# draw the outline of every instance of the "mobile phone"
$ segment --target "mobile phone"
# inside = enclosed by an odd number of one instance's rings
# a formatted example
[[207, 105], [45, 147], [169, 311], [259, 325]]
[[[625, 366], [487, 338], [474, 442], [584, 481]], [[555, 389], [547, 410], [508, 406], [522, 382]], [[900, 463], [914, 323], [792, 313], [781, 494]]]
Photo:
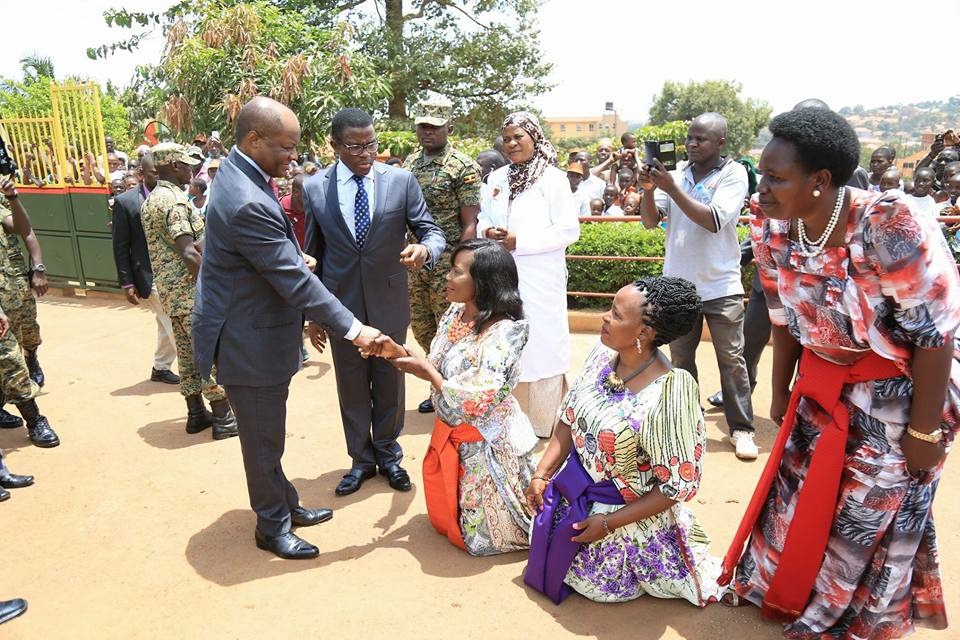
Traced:
[[644, 141], [644, 161], [646, 165], [652, 166], [654, 159], [659, 160], [666, 170], [675, 170], [677, 165], [676, 148], [676, 144], [672, 141]]

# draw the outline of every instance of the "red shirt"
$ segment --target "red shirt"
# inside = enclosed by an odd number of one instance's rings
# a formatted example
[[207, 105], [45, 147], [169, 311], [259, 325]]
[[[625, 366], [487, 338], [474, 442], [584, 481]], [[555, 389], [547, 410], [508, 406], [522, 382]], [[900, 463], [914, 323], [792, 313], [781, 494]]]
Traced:
[[304, 212], [296, 212], [292, 207], [292, 195], [287, 195], [279, 199], [285, 213], [288, 217], [293, 225], [295, 235], [302, 249], [305, 242], [306, 218]]

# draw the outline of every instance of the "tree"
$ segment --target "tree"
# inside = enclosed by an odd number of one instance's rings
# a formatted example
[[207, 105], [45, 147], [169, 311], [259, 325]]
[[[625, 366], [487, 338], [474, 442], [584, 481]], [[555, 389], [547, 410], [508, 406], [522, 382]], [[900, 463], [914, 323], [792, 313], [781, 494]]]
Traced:
[[655, 125], [677, 120], [689, 121], [704, 112], [717, 112], [724, 116], [728, 121], [727, 152], [731, 155], [740, 155], [749, 150], [760, 129], [767, 124], [772, 110], [766, 102], [740, 97], [742, 86], [737, 82], [709, 80], [702, 82], [692, 82], [686, 85], [672, 81], [665, 82], [661, 93], [655, 96], [650, 112], [650, 123]]
[[24, 83], [31, 84], [37, 82], [42, 78], [54, 78], [55, 74], [53, 62], [50, 58], [35, 53], [21, 59], [20, 62], [24, 77]]
[[[388, 86], [378, 74], [365, 54], [351, 52], [350, 28], [346, 23], [327, 28], [308, 24], [302, 14], [265, 1], [241, 2], [201, 0], [193, 3], [175, 5], [168, 13], [148, 17], [119, 10], [105, 14], [108, 23], [123, 26], [164, 22], [167, 45], [159, 64], [141, 66], [123, 100], [135, 108], [135, 116], [144, 119], [157, 117], [186, 139], [200, 132], [221, 131], [225, 142], [232, 142], [232, 124], [242, 105], [255, 95], [268, 95], [291, 107], [299, 116], [303, 140], [308, 146], [324, 140], [333, 114], [344, 106], [356, 106], [373, 111], [386, 105]], [[88, 50], [88, 55], [94, 58], [109, 55], [110, 45]]]
[[[263, 1], [251, 5], [276, 9], [312, 30], [337, 31], [343, 33], [342, 54], [355, 53], [349, 64], [358, 72], [356, 60], [368, 60], [387, 90], [386, 112], [394, 127], [409, 126], [411, 107], [432, 93], [439, 93], [454, 102], [458, 130], [466, 134], [494, 134], [508, 111], [526, 107], [528, 99], [550, 88], [545, 79], [553, 67], [542, 61], [538, 32], [534, 26], [538, 2], [531, 0], [413, 0], [411, 10], [405, 12], [403, 0], [277, 0]], [[108, 24], [130, 29], [162, 27], [167, 32], [178, 21], [201, 13], [195, 4], [183, 0], [162, 13], [137, 13], [119, 9], [104, 13]], [[104, 57], [117, 50], [132, 50], [148, 34], [147, 30], [119, 42], [88, 49], [89, 57]], [[238, 0], [220, 0], [214, 4], [227, 10], [247, 4]], [[164, 80], [155, 76], [147, 79], [154, 83]]]

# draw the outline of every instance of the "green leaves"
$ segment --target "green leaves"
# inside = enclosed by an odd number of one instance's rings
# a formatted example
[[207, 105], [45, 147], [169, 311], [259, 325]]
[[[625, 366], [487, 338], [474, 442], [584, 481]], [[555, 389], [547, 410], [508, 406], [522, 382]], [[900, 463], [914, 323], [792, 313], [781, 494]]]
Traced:
[[[566, 250], [568, 255], [627, 256], [664, 256], [664, 232], [660, 229], [645, 230], [640, 222], [632, 223], [581, 223], [580, 239]], [[567, 262], [568, 274], [568, 290], [575, 291], [613, 293], [640, 277], [662, 275], [662, 262], [602, 261], [571, 260]], [[609, 306], [609, 299], [597, 298], [570, 298], [571, 308], [605, 308]]]
[[[660, 94], [655, 97], [649, 113], [651, 124], [659, 125], [672, 121], [688, 121], [705, 112], [718, 112], [728, 120], [727, 153], [733, 156], [739, 156], [749, 150], [760, 129], [767, 125], [772, 110], [766, 102], [740, 97], [742, 87], [739, 83], [720, 80], [709, 80], [702, 82], [691, 82], [685, 85], [674, 81], [665, 82]], [[685, 131], [681, 140], [687, 136]]]

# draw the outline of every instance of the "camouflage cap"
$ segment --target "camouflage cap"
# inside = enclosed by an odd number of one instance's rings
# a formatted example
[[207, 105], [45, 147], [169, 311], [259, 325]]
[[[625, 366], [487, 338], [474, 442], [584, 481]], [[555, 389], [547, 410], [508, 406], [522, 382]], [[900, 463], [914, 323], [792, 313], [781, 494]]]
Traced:
[[415, 124], [428, 124], [434, 126], [442, 126], [448, 123], [451, 119], [453, 106], [451, 102], [441, 99], [431, 99], [419, 104], [419, 112], [415, 120]]
[[159, 167], [172, 164], [179, 161], [192, 166], [199, 164], [201, 161], [189, 155], [186, 148], [179, 144], [167, 142], [155, 145], [151, 149], [151, 154], [153, 158], [155, 166]]

